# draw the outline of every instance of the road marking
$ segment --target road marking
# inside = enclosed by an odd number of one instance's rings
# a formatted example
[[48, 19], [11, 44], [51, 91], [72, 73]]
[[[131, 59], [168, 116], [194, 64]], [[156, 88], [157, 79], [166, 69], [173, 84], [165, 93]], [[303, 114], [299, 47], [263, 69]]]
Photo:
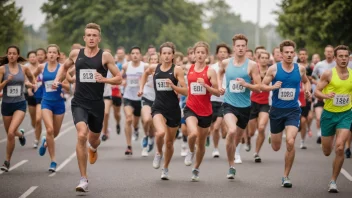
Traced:
[[346, 170], [342, 168], [340, 172], [350, 181], [352, 182], [352, 177]]
[[26, 192], [22, 194], [19, 198], [25, 198], [29, 196], [32, 192], [38, 188], [38, 186], [33, 186], [29, 188]]
[[[29, 161], [27, 160], [23, 160], [21, 161], [10, 168], [9, 171], [11, 171], [26, 163], [27, 162]], [[0, 175], [4, 173], [4, 171], [0, 171]]]
[[76, 127], [74, 126], [72, 126], [70, 127], [59, 133], [59, 134], [54, 140], [56, 141], [62, 136], [69, 132], [74, 128]]
[[57, 171], [49, 175], [49, 177], [52, 177], [56, 175], [56, 172], [60, 171], [65, 166], [74, 158], [76, 157], [76, 152], [75, 152], [69, 156], [56, 170]]

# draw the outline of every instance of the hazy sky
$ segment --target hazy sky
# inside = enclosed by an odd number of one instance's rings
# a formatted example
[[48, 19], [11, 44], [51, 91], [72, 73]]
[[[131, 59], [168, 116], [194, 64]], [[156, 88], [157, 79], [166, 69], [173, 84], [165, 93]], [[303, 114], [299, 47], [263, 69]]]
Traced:
[[[41, 12], [40, 8], [43, 3], [47, 2], [47, 0], [15, 0], [18, 6], [23, 6], [23, 18], [26, 25], [32, 24], [37, 30], [43, 22], [44, 23], [45, 19], [45, 15]], [[259, 0], [225, 0], [232, 8], [234, 12], [241, 15], [243, 21], [247, 21], [256, 22], [256, 18], [257, 2]], [[277, 24], [276, 20], [276, 16], [272, 14], [272, 11], [278, 9], [276, 3], [282, 2], [280, 0], [261, 0], [261, 5], [260, 26], [264, 26], [270, 23], [273, 24]], [[206, 0], [188, 0], [195, 2], [206, 2]]]

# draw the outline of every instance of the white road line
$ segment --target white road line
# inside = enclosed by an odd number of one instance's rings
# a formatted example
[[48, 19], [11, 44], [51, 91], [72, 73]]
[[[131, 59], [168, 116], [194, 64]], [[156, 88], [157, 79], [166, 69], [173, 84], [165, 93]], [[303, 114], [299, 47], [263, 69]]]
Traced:
[[[11, 171], [26, 163], [27, 162], [29, 161], [27, 160], [23, 160], [21, 161], [10, 168], [9, 171]], [[4, 173], [4, 171], [0, 171], [0, 175]]]
[[352, 182], [352, 177], [346, 170], [342, 168], [340, 172], [350, 181]]
[[56, 172], [60, 171], [65, 166], [74, 158], [76, 157], [76, 152], [75, 152], [69, 156], [65, 161], [64, 160], [62, 164], [61, 162], [61, 165], [55, 170], [57, 171], [49, 175], [49, 177], [52, 177], [56, 175]]
[[32, 192], [38, 188], [38, 186], [33, 186], [29, 188], [26, 192], [22, 194], [19, 198], [25, 198], [29, 196]]
[[72, 126], [68, 128], [63, 131], [60, 132], [58, 136], [54, 139], [56, 141], [62, 136], [70, 131], [74, 128], [76, 127], [74, 126]]

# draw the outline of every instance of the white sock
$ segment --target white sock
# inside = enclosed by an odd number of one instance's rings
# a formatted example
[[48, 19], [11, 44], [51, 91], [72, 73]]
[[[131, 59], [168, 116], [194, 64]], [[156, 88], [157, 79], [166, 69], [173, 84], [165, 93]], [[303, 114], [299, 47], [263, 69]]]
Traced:
[[321, 137], [321, 129], [322, 128], [318, 129], [317, 134], [318, 137]]
[[236, 150], [235, 154], [240, 155], [240, 151], [242, 143], [239, 143], [237, 147], [236, 146]]
[[149, 137], [149, 139], [148, 144], [151, 145], [154, 143], [154, 137]]

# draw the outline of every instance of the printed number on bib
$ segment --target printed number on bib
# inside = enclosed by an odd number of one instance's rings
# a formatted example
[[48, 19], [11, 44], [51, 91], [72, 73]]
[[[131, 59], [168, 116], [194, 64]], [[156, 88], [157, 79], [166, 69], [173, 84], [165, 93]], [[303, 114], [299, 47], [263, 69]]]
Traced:
[[80, 82], [85, 82], [96, 83], [96, 81], [94, 75], [96, 71], [95, 69], [80, 69]]
[[156, 85], [157, 91], [172, 91], [171, 85], [170, 87], [167, 83], [167, 79], [156, 79]]
[[350, 102], [350, 98], [348, 94], [336, 94], [333, 99], [333, 105], [336, 106], [345, 106], [349, 104]]
[[128, 79], [128, 83], [127, 81], [129, 87], [139, 87], [139, 77], [129, 77]]
[[245, 92], [246, 88], [239, 84], [239, 82], [235, 80], [231, 80], [229, 84], [229, 86], [230, 92], [235, 93], [241, 93]]
[[280, 100], [289, 101], [294, 100], [295, 96], [296, 89], [292, 88], [281, 88], [279, 89], [279, 93], [278, 97]]
[[45, 88], [46, 92], [53, 92], [57, 90], [52, 88], [52, 84], [54, 83], [53, 79], [52, 81], [46, 81], [45, 84]]
[[10, 97], [17, 97], [21, 95], [21, 86], [17, 85], [18, 86], [7, 86], [7, 96]]
[[194, 95], [205, 95], [206, 93], [206, 88], [199, 83], [193, 82], [191, 84], [191, 94]]

